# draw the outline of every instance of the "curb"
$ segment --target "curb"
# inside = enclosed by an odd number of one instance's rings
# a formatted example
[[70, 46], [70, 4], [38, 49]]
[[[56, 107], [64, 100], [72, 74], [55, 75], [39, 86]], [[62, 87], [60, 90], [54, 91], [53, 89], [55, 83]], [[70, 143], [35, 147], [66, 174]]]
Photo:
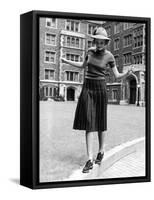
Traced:
[[74, 180], [91, 179], [101, 178], [102, 179], [104, 177], [100, 177], [104, 172], [106, 170], [119, 160], [128, 155], [136, 151], [140, 148], [144, 146], [145, 142], [145, 137], [141, 137], [141, 138], [136, 139], [132, 141], [127, 142], [117, 146], [106, 152], [105, 151], [105, 156], [103, 160], [101, 165], [94, 165], [93, 170], [89, 171], [91, 172], [87, 174], [83, 174], [82, 171], [82, 170], [84, 166], [79, 169], [74, 171], [67, 180]]

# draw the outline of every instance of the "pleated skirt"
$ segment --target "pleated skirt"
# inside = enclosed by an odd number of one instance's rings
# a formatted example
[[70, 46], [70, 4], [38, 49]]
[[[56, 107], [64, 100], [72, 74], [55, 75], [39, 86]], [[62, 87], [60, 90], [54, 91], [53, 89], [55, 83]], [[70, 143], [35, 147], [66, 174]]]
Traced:
[[107, 95], [106, 84], [105, 80], [99, 80], [85, 79], [81, 93], [78, 102], [76, 109], [73, 127], [73, 129], [84, 130], [91, 132], [89, 131], [103, 131], [107, 130], [107, 103], [108, 99]]

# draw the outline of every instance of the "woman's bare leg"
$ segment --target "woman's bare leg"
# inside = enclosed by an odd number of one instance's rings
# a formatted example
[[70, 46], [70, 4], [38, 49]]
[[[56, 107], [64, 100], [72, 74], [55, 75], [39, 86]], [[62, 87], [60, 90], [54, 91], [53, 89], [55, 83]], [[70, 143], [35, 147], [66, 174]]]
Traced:
[[99, 131], [98, 134], [99, 147], [99, 151], [97, 151], [103, 153], [104, 152], [104, 148], [105, 134], [106, 136], [105, 131]]
[[93, 132], [90, 132], [86, 131], [86, 140], [87, 154], [89, 160], [93, 160]]

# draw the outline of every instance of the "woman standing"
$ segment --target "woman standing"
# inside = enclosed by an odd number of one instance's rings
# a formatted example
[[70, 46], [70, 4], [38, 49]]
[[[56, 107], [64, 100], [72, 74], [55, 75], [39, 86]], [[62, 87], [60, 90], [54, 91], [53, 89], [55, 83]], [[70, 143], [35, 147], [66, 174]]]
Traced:
[[70, 61], [64, 58], [60, 58], [63, 62], [79, 68], [85, 68], [85, 78], [83, 86], [78, 102], [76, 110], [73, 128], [80, 130], [85, 130], [86, 144], [88, 160], [85, 165], [82, 172], [85, 173], [90, 171], [93, 167], [93, 132], [97, 132], [99, 144], [97, 156], [95, 160], [95, 164], [100, 164], [103, 158], [104, 154], [104, 141], [105, 135], [107, 128], [107, 101], [106, 78], [107, 66], [109, 65], [111, 67], [114, 74], [117, 79], [121, 79], [127, 76], [132, 73], [132, 70], [129, 70], [125, 73], [119, 73], [116, 66], [114, 57], [111, 52], [106, 49], [107, 46], [111, 38], [108, 38], [106, 30], [102, 27], [98, 27], [100, 28], [95, 29], [92, 37], [94, 40], [95, 47], [90, 48], [87, 53], [87, 54], [83, 63]]

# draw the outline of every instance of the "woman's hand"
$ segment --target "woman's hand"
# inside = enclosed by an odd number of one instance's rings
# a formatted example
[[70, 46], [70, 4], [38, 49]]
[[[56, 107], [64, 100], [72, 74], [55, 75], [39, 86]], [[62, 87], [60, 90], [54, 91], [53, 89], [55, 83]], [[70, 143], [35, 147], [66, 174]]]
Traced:
[[79, 69], [83, 68], [83, 62], [77, 62], [69, 60], [65, 59], [67, 58], [62, 57], [60, 58], [62, 63], [65, 63], [70, 65], [74, 67], [81, 68]]
[[134, 67], [130, 67], [127, 72], [127, 76], [132, 74], [134, 71]]
[[61, 56], [61, 61], [64, 63], [68, 63], [66, 59], [62, 57]]

